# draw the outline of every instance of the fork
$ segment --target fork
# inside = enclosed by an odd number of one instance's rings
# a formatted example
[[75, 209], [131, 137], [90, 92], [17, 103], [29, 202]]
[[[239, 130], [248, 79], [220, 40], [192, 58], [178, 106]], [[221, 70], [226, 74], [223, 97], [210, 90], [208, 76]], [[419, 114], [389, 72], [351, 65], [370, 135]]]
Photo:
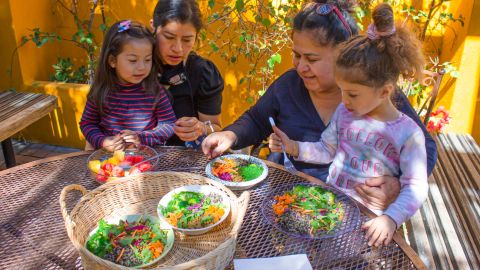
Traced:
[[[283, 152], [284, 162], [284, 166], [286, 170], [293, 174], [296, 174], [298, 171], [295, 167], [291, 161], [288, 157], [285, 151], [284, 145], [282, 143], [281, 148]], [[269, 120], [272, 127], [276, 125], [272, 117], [269, 117]]]

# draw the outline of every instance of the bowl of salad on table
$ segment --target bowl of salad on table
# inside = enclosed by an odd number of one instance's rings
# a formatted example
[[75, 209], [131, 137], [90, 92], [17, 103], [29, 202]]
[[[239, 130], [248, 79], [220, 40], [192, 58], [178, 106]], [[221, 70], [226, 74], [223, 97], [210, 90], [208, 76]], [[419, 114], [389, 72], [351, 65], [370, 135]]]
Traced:
[[243, 190], [248, 189], [260, 183], [265, 180], [268, 174], [268, 168], [262, 160], [252, 156], [240, 154], [230, 154], [215, 158], [207, 164], [205, 172], [208, 177], [226, 186], [232, 190]]
[[188, 235], [197, 235], [206, 233], [222, 223], [227, 217], [230, 211], [230, 200], [226, 194], [213, 186], [207, 185], [190, 185], [174, 189], [168, 193], [160, 200], [157, 208], [157, 212], [161, 220], [166, 221], [173, 229]]
[[128, 215], [106, 221], [102, 219], [98, 222], [98, 226], [91, 232], [84, 246], [92, 253], [98, 257], [123, 266], [137, 268], [141, 268], [148, 267], [160, 261], [170, 251], [173, 246], [174, 240], [174, 233], [170, 226], [156, 217], [149, 215]]
[[287, 185], [276, 188], [265, 198], [262, 204], [262, 213], [267, 222], [280, 231], [290, 236], [309, 239], [322, 239], [332, 237], [349, 232], [357, 227], [359, 221], [360, 223], [360, 212], [354, 200], [339, 191], [332, 188], [309, 184], [297, 184], [295, 185]]

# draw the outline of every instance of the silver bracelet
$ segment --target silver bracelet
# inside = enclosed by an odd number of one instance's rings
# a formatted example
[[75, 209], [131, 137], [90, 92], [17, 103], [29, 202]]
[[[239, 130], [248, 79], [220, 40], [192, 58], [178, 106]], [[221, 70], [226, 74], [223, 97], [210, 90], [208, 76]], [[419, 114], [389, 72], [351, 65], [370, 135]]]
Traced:
[[210, 134], [215, 132], [215, 131], [212, 124], [210, 120], [208, 120], [204, 122], [204, 128], [205, 126], [204, 134], [205, 136], [209, 135], [208, 131], [208, 127], [209, 128], [211, 132]]

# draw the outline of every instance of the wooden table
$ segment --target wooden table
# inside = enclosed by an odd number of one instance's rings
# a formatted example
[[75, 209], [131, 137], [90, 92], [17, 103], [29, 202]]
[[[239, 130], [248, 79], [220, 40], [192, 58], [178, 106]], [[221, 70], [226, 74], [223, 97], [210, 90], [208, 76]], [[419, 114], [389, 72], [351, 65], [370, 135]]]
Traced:
[[9, 91], [5, 92], [0, 92], [0, 138], [7, 168], [15, 166], [15, 157], [10, 137], [46, 115], [52, 111], [57, 107], [57, 97], [51, 95], [47, 95], [35, 93], [19, 92], [14, 92]]
[[[62, 188], [70, 184], [81, 184], [90, 191], [99, 185], [91, 177], [85, 164], [90, 152], [78, 152], [49, 158], [22, 165], [0, 172], [1, 197], [0, 208], [0, 269], [82, 269], [81, 262], [78, 253], [71, 243], [66, 232], [58, 201]], [[360, 229], [361, 224], [369, 218], [362, 212], [359, 219], [350, 221], [354, 224], [355, 230], [337, 237], [321, 240], [310, 240], [289, 237], [266, 223], [261, 214], [261, 205], [266, 194], [279, 185], [315, 182], [321, 182], [303, 174], [293, 175], [284, 170], [282, 166], [266, 162], [269, 167], [269, 175], [264, 182], [250, 190], [250, 199], [247, 211], [238, 237], [235, 258], [269, 257], [303, 253], [307, 255], [314, 269], [426, 269], [420, 259], [398, 234], [394, 237], [395, 242], [381, 248], [368, 247], [364, 234]], [[203, 175], [207, 161], [202, 153], [197, 151], [166, 147], [157, 149], [166, 153], [159, 164], [155, 169], [159, 171], [171, 170], [192, 172]], [[80, 194], [76, 197], [72, 195], [67, 197], [67, 208], [71, 209], [78, 201]]]

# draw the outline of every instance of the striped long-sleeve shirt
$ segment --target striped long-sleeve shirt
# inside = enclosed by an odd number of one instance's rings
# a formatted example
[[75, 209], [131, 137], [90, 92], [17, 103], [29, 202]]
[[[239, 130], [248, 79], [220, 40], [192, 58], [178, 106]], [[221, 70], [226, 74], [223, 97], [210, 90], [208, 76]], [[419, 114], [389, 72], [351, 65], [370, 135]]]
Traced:
[[103, 105], [104, 114], [101, 115], [95, 101], [90, 98], [88, 98], [80, 123], [80, 127], [83, 134], [89, 143], [96, 148], [101, 148], [103, 142], [106, 137], [118, 134], [124, 130], [130, 130], [135, 131], [138, 135], [142, 144], [152, 146], [162, 144], [174, 134], [173, 127], [176, 118], [168, 98], [164, 92], [161, 93], [155, 106], [155, 96], [145, 92], [141, 84], [135, 84], [125, 85], [117, 84], [117, 91], [111, 92], [107, 97]]

